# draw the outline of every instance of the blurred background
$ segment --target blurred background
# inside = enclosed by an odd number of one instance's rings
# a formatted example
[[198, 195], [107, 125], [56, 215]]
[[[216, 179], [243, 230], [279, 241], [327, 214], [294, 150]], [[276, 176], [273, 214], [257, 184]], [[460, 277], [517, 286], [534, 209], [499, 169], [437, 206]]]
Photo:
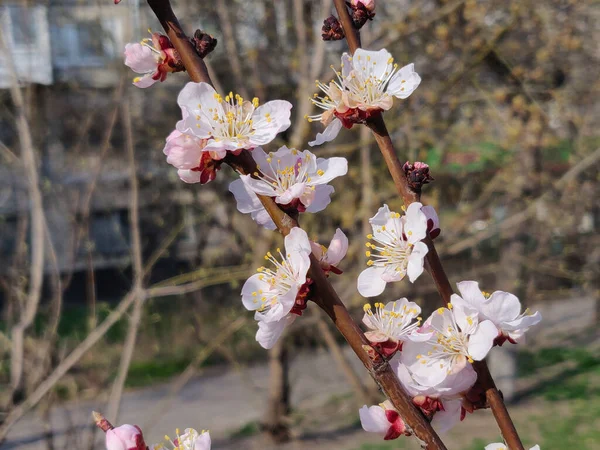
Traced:
[[[210, 429], [216, 449], [313, 449], [380, 450], [419, 447], [413, 438], [384, 442], [360, 429], [357, 408], [384, 400], [360, 364], [313, 303], [272, 352], [263, 351], [254, 340], [256, 325], [239, 300], [241, 285], [260, 263], [265, 252], [282, 244], [278, 234], [259, 229], [249, 217], [238, 213], [227, 187], [236, 176], [226, 167], [209, 186], [183, 184], [162, 154], [165, 139], [181, 115], [175, 97], [189, 78], [182, 72], [144, 91], [131, 86], [134, 75], [123, 63], [123, 47], [162, 29], [144, 2], [125, 0], [116, 6], [109, 0], [3, 0], [0, 6], [0, 444], [1, 449], [82, 449], [103, 448], [89, 414], [95, 408], [116, 423], [137, 423], [152, 444], [178, 428]], [[591, 0], [379, 0], [375, 19], [363, 28], [363, 47], [389, 50], [400, 65], [414, 62], [423, 82], [410, 98], [384, 114], [401, 159], [428, 162], [435, 180], [424, 189], [423, 201], [436, 207], [443, 224], [437, 247], [452, 282], [475, 279], [486, 292], [501, 289], [515, 293], [528, 308], [541, 311], [545, 320], [528, 334], [528, 344], [493, 349], [489, 362], [526, 444], [539, 443], [542, 449], [598, 449], [600, 418], [600, 319], [599, 174], [600, 148], [599, 5]], [[302, 118], [313, 109], [308, 99], [314, 91], [314, 79], [330, 80], [346, 43], [320, 40], [321, 22], [333, 12], [332, 0], [263, 0], [196, 2], [177, 0], [173, 8], [190, 36], [197, 27], [219, 39], [217, 48], [206, 60], [218, 90], [269, 100], [281, 98], [293, 102], [292, 125], [269, 149], [285, 144], [301, 148], [321, 129]], [[365, 266], [364, 246], [369, 219], [384, 202], [396, 211], [402, 206], [377, 147], [367, 130], [357, 126], [314, 152], [319, 156], [345, 156], [350, 162], [349, 176], [333, 181], [336, 191], [326, 212], [301, 217], [308, 234], [326, 245], [338, 226], [350, 237], [351, 248], [333, 284], [358, 321], [365, 301], [356, 291], [355, 278]], [[477, 449], [501, 439], [490, 412], [478, 411], [455, 428], [446, 439], [450, 448]], [[391, 284], [378, 301], [408, 297], [429, 312], [440, 303], [430, 278], [426, 274], [416, 281]]]

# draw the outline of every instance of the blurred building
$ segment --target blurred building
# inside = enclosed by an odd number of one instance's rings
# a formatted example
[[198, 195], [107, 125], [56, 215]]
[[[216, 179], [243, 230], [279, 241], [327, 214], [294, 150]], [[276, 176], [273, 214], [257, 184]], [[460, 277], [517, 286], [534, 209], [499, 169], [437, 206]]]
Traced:
[[[0, 6], [0, 22], [4, 42], [10, 52], [0, 51], [0, 107], [5, 113], [0, 115], [0, 143], [18, 153], [19, 141], [11, 112], [13, 107], [9, 91], [15, 73], [24, 89], [33, 137], [40, 161], [40, 178], [49, 230], [57, 256], [61, 273], [125, 267], [129, 264], [129, 175], [121, 120], [112, 127], [110, 118], [115, 110], [119, 113], [120, 99], [126, 93], [133, 103], [144, 101], [128, 85], [131, 75], [123, 65], [122, 50], [127, 42], [138, 39], [138, 2], [131, 0], [116, 7], [112, 1], [86, 2], [71, 0], [17, 1]], [[9, 262], [19, 242], [19, 218], [27, 216], [29, 197], [26, 179], [9, 152], [0, 156], [0, 257]], [[171, 173], [162, 159], [140, 158], [138, 167], [142, 216], [144, 239], [152, 242], [158, 208], [165, 198], [156, 194]], [[184, 205], [190, 202], [191, 193], [172, 188], [163, 190], [169, 198], [171, 220], [186, 218]], [[196, 255], [197, 241], [190, 224], [170, 257], [179, 260], [188, 260]], [[9, 269], [7, 264], [0, 267], [0, 273]], [[156, 132], [161, 141], [166, 134]]]

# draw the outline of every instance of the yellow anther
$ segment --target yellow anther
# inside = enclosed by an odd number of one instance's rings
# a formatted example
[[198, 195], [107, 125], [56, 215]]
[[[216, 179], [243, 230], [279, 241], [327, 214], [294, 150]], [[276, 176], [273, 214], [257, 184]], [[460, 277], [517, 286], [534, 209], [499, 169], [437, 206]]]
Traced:
[[437, 309], [437, 313], [441, 315], [443, 315], [444, 311], [444, 309], [445, 308], [441, 307]]
[[367, 261], [367, 266], [371, 266], [375, 263], [371, 260]]
[[369, 257], [371, 256], [371, 252], [370, 251], [366, 251], [365, 254], [368, 258]]
[[323, 170], [319, 169], [317, 172], [317, 173], [319, 176], [323, 176], [325, 172]]
[[451, 310], [453, 307], [454, 306], [450, 303], [448, 303], [447, 306], [447, 308]]

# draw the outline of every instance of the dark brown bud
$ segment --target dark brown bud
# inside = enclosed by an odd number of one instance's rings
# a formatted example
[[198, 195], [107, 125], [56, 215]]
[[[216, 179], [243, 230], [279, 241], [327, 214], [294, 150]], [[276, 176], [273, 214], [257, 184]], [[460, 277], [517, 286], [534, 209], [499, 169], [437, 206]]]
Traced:
[[322, 28], [322, 39], [326, 41], [332, 41], [344, 39], [345, 35], [342, 27], [338, 19], [333, 16], [331, 16], [324, 20]]
[[407, 161], [403, 167], [409, 185], [413, 190], [420, 191], [423, 184], [427, 184], [435, 179], [430, 175], [429, 167], [427, 164], [420, 162], [411, 163]]
[[191, 41], [198, 55], [202, 58], [206, 56], [215, 49], [217, 43], [217, 39], [206, 33], [201, 30], [196, 30], [193, 37]]
[[360, 1], [355, 1], [351, 2], [346, 2], [348, 7], [351, 9], [351, 16], [354, 25], [356, 29], [360, 29], [367, 21], [371, 20], [375, 17], [375, 13], [372, 10], [374, 7], [370, 10], [366, 7], [364, 3]]

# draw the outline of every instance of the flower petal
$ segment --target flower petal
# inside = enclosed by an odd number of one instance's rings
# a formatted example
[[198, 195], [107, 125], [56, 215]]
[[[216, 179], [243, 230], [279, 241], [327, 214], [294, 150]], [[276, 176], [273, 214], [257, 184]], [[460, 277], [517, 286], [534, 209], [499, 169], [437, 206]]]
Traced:
[[315, 185], [327, 183], [337, 177], [346, 175], [348, 170], [348, 162], [346, 158], [338, 157], [334, 157], [330, 158], [317, 158], [317, 170], [323, 171], [323, 175], [316, 175], [311, 178], [313, 178], [310, 184]]
[[308, 145], [312, 147], [322, 145], [323, 143], [332, 141], [336, 138], [340, 131], [342, 127], [342, 122], [336, 118], [328, 125], [322, 133], [317, 133], [315, 140], [308, 142]]
[[453, 400], [449, 400], [443, 401], [443, 410], [436, 413], [433, 418], [431, 424], [438, 433], [445, 433], [455, 426], [460, 421], [461, 411], [461, 399], [455, 399]]
[[307, 207], [305, 212], [314, 213], [324, 210], [327, 206], [331, 202], [330, 195], [335, 192], [334, 187], [329, 185], [316, 185], [314, 191], [315, 195], [311, 203]]
[[362, 427], [365, 431], [380, 434], [382, 437], [386, 435], [389, 428], [390, 428], [390, 424], [386, 417], [385, 410], [379, 406], [375, 406], [367, 407], [365, 404], [359, 411], [359, 415]]
[[421, 81], [420, 77], [414, 70], [414, 64], [412, 63], [401, 68], [390, 80], [387, 87], [387, 93], [400, 99], [404, 99], [410, 96], [419, 85]]
[[258, 330], [256, 334], [256, 339], [263, 348], [267, 349], [271, 349], [279, 339], [286, 327], [292, 324], [297, 316], [294, 314], [289, 314], [278, 321], [272, 322], [258, 321]]
[[336, 266], [345, 256], [347, 252], [349, 243], [347, 237], [342, 230], [338, 228], [335, 233], [325, 254], [325, 261], [331, 265]]
[[387, 283], [381, 278], [385, 268], [375, 267], [369, 267], [360, 273], [357, 283], [358, 292], [364, 297], [373, 297], [381, 294], [384, 290]]
[[125, 54], [125, 64], [137, 73], [143, 74], [156, 71], [158, 63], [154, 53], [149, 47], [138, 43], [130, 43], [125, 46], [124, 56]]
[[425, 256], [428, 252], [428, 248], [426, 244], [422, 242], [418, 242], [414, 244], [411, 254], [410, 253], [409, 260], [407, 268], [407, 274], [411, 282], [413, 282], [422, 274], [424, 265], [424, 260]]
[[263, 277], [258, 273], [251, 276], [243, 285], [241, 293], [243, 305], [249, 310], [252, 311], [256, 310], [262, 306], [259, 291], [265, 292], [270, 291], [270, 286], [268, 282], [262, 280]]
[[470, 356], [476, 361], [483, 360], [493, 345], [494, 340], [498, 335], [498, 330], [492, 322], [488, 320], [485, 320], [479, 324], [476, 332], [470, 335], [468, 345], [468, 351]]

